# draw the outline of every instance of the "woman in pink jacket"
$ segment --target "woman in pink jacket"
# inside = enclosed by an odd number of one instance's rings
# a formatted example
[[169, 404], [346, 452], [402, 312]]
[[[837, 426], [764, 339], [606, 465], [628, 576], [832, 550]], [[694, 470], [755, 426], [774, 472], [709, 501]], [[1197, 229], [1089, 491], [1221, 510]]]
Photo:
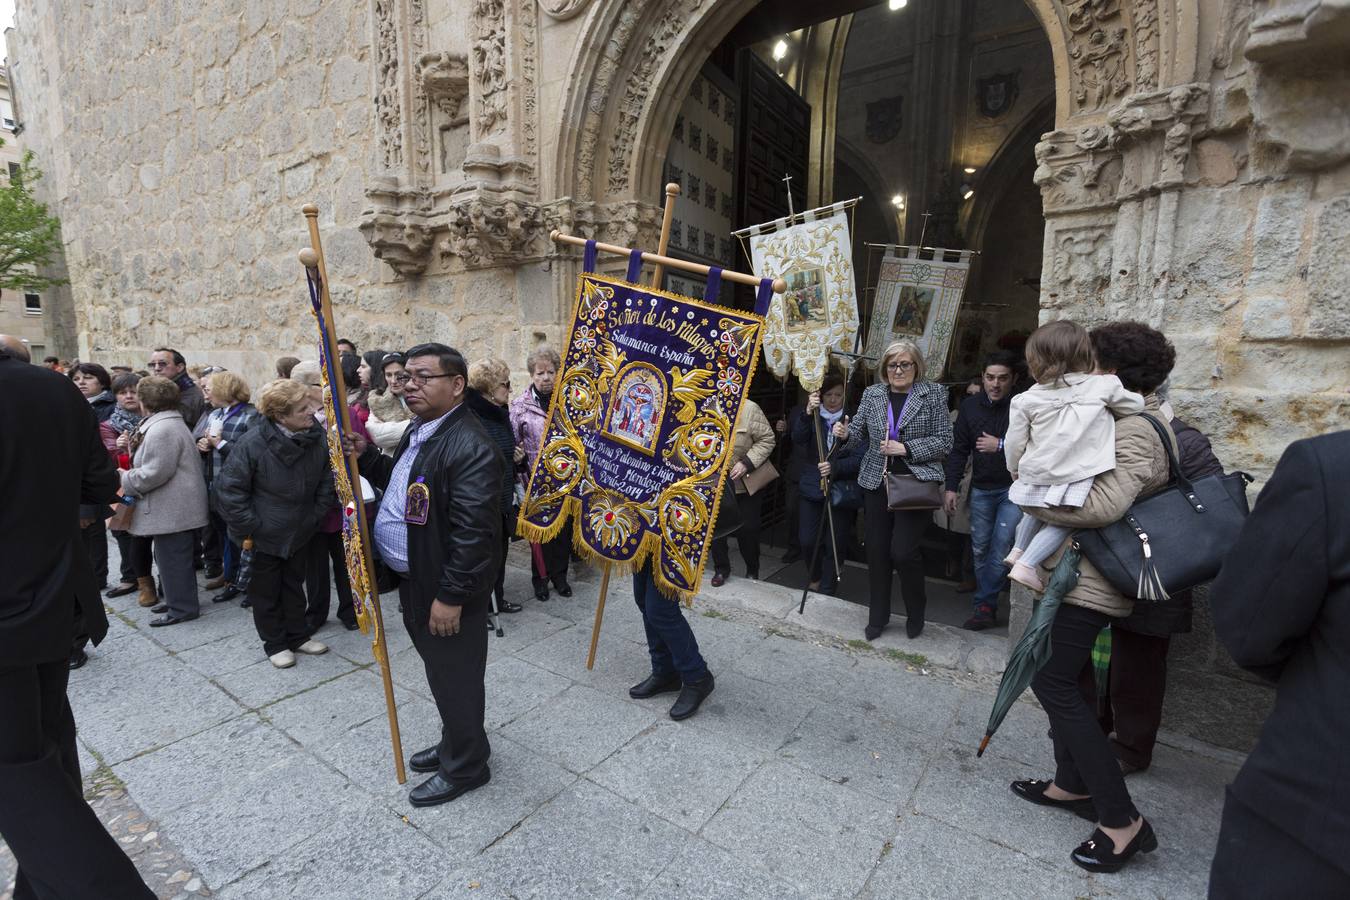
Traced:
[[[546, 345], [540, 345], [531, 352], [526, 361], [531, 384], [510, 403], [510, 422], [517, 444], [526, 452], [528, 468], [532, 471], [540, 450], [549, 408], [561, 360], [557, 352]], [[532, 578], [535, 596], [540, 602], [549, 600], [549, 581], [561, 597], [570, 598], [573, 592], [567, 580], [567, 572], [570, 553], [571, 529], [565, 527], [556, 537], [544, 544], [532, 544], [533, 567]]]

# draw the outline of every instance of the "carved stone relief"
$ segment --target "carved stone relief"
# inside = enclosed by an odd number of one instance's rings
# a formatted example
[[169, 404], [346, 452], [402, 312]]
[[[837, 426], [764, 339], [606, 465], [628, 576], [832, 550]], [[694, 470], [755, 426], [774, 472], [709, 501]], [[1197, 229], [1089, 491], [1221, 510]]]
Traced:
[[539, 0], [539, 4], [550, 17], [560, 20], [568, 19], [576, 15], [585, 8], [589, 0]]
[[469, 90], [469, 76], [467, 59], [463, 54], [429, 53], [419, 59], [420, 80], [431, 106], [433, 132], [436, 136], [436, 174], [443, 176], [458, 173], [467, 153], [469, 119], [465, 105]]
[[374, 0], [376, 87], [375, 100], [381, 162], [384, 169], [395, 170], [401, 167], [403, 162], [402, 131], [402, 99], [400, 87], [400, 72], [397, 22], [395, 12], [396, 0]]
[[481, 141], [503, 128], [507, 118], [507, 82], [506, 35], [504, 0], [474, 0], [473, 23], [472, 70], [477, 87], [475, 119], [475, 141]]
[[1128, 45], [1128, 23], [1121, 10], [1120, 0], [1065, 0], [1061, 3], [1068, 32], [1069, 57], [1073, 60], [1073, 90], [1077, 108], [1081, 111], [1098, 110], [1126, 95], [1132, 87], [1127, 67]]
[[1158, 0], [1137, 0], [1134, 11], [1134, 39], [1136, 66], [1136, 90], [1151, 90], [1158, 88], [1159, 78], [1159, 48]]
[[1112, 262], [1111, 228], [1105, 226], [1088, 226], [1058, 230], [1054, 235], [1050, 282], [1062, 291], [1070, 290], [1080, 300], [1087, 294], [1099, 293], [1108, 286]]

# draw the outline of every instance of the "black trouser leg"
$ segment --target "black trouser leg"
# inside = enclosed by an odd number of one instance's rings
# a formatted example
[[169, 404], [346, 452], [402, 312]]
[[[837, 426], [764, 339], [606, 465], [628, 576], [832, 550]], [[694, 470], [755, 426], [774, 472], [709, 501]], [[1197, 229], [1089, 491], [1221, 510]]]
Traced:
[[112, 533], [119, 549], [120, 564], [119, 581], [123, 584], [136, 584], [137, 576], [132, 558], [133, 554], [132, 545], [133, 537], [128, 531], [113, 531]]
[[101, 592], [106, 586], [108, 571], [108, 553], [106, 521], [96, 518], [91, 524], [81, 529], [81, 534], [85, 550], [94, 571], [95, 579]]
[[1055, 783], [1066, 792], [1091, 795], [1101, 824], [1113, 828], [1127, 827], [1139, 814], [1131, 800], [1115, 756], [1099, 725], [1094, 710], [1084, 698], [1080, 680], [1083, 668], [1087, 665], [1098, 633], [1110, 620], [1103, 613], [1077, 606], [1061, 605], [1051, 628], [1051, 657], [1032, 680], [1032, 689], [1048, 716], [1053, 733], [1056, 764]]
[[1114, 751], [1120, 759], [1138, 768], [1149, 767], [1161, 720], [1166, 686], [1167, 658], [1171, 638], [1144, 635], [1113, 627], [1109, 685], [1110, 722], [1116, 737], [1112, 743]]
[[330, 559], [328, 550], [327, 535], [317, 532], [299, 554], [305, 561], [304, 589], [306, 600], [305, 618], [310, 631], [315, 631], [326, 622], [331, 606], [332, 583], [330, 579]]
[[494, 584], [494, 594], [497, 599], [499, 608], [501, 603], [505, 598], [504, 593], [504, 584], [507, 554], [509, 550], [510, 539], [514, 524], [511, 514], [507, 513], [502, 515], [501, 559], [500, 559]]
[[865, 545], [869, 577], [869, 627], [882, 628], [889, 622], [891, 610], [892, 569], [890, 553], [893, 525], [892, 515], [887, 508], [885, 487], [872, 490], [864, 490], [865, 525], [866, 529]]
[[294, 650], [307, 641], [311, 634], [306, 624], [306, 599], [303, 588], [307, 559], [307, 553], [302, 549], [286, 559], [255, 550], [253, 558], [253, 570], [247, 593], [251, 603], [255, 626], [263, 643], [265, 653], [270, 656], [286, 649]]
[[[336, 617], [345, 624], [354, 625], [357, 621], [350, 578], [347, 568], [345, 545], [341, 531], [323, 535], [326, 539], [327, 561], [331, 561], [334, 582], [338, 598]], [[320, 622], [309, 628], [312, 634], [324, 623]]]
[[784, 487], [784, 502], [788, 535], [785, 556], [802, 556], [811, 552], [811, 547], [804, 544], [801, 538], [800, 493], [798, 484], [789, 477]]
[[760, 535], [762, 500], [762, 493], [752, 494], [736, 494], [738, 507], [742, 524], [735, 534], [741, 554], [746, 564], [747, 576], [758, 577], [760, 565]]
[[131, 535], [130, 552], [133, 570], [136, 578], [151, 577], [153, 572], [153, 538], [148, 536], [139, 536]]
[[13, 852], [18, 866], [14, 900], [42, 897], [82, 899], [153, 897], [128, 859], [84, 800], [75, 743], [75, 725], [66, 696], [68, 671], [66, 659], [39, 664], [0, 668], [0, 834]]
[[543, 544], [542, 549], [547, 575], [555, 587], [560, 586], [567, 581], [572, 537], [572, 526], [570, 521], [553, 539]]
[[1340, 866], [1319, 855], [1253, 811], [1233, 795], [1230, 788], [1226, 794], [1216, 852], [1212, 863], [1208, 894], [1209, 900], [1264, 900], [1275, 897], [1293, 897], [1317, 900], [1350, 897], [1350, 867]]
[[864, 490], [867, 556], [871, 588], [869, 626], [882, 628], [889, 620], [892, 571], [898, 571], [907, 617], [920, 623], [924, 621], [926, 610], [926, 584], [920, 545], [931, 516], [931, 511], [889, 511], [885, 489], [883, 485], [875, 490]]
[[451, 781], [464, 782], [478, 777], [487, 769], [490, 747], [484, 724], [485, 704], [484, 680], [488, 649], [487, 616], [486, 605], [480, 600], [465, 606], [462, 612], [459, 633], [449, 637], [434, 637], [430, 632], [415, 599], [411, 595], [408, 581], [400, 584], [400, 597], [405, 611], [404, 622], [423, 661], [429, 686], [442, 720], [442, 737], [437, 749], [441, 773]]

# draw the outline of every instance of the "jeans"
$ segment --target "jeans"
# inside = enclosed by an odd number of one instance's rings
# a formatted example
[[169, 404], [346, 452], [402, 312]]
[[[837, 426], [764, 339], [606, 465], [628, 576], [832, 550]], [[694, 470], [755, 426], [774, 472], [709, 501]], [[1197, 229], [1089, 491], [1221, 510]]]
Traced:
[[1031, 681], [1032, 690], [1047, 714], [1052, 731], [1056, 765], [1055, 784], [1067, 792], [1088, 795], [1093, 801], [1100, 825], [1114, 828], [1125, 828], [1139, 815], [1131, 800], [1115, 755], [1097, 720], [1096, 711], [1083, 695], [1079, 680], [1084, 667], [1090, 665], [1091, 651], [1099, 632], [1111, 620], [1104, 613], [1074, 605], [1060, 605], [1051, 627], [1051, 656]]
[[1020, 508], [1008, 499], [1008, 488], [984, 489], [972, 487], [970, 494], [971, 537], [975, 568], [976, 589], [973, 601], [976, 609], [987, 608], [992, 614], [997, 608], [1000, 593], [1006, 585], [1007, 571], [1002, 562], [1012, 547], [1015, 530], [1022, 514]]
[[652, 674], [661, 677], [678, 673], [685, 685], [697, 682], [709, 675], [707, 666], [699, 650], [697, 641], [681, 610], [679, 602], [666, 597], [659, 590], [648, 566], [633, 576], [634, 598], [642, 614], [652, 665]]

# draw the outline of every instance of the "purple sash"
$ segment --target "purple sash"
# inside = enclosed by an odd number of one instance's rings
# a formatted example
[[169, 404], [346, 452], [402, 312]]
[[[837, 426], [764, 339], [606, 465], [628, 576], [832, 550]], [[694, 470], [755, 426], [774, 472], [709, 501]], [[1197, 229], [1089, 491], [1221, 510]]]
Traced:
[[888, 422], [888, 439], [894, 441], [898, 441], [900, 433], [900, 424], [903, 420], [904, 414], [909, 402], [913, 395], [913, 389], [906, 394], [906, 399], [902, 405], [899, 417], [896, 417], [893, 404], [890, 399], [890, 392], [888, 391], [886, 399]]

